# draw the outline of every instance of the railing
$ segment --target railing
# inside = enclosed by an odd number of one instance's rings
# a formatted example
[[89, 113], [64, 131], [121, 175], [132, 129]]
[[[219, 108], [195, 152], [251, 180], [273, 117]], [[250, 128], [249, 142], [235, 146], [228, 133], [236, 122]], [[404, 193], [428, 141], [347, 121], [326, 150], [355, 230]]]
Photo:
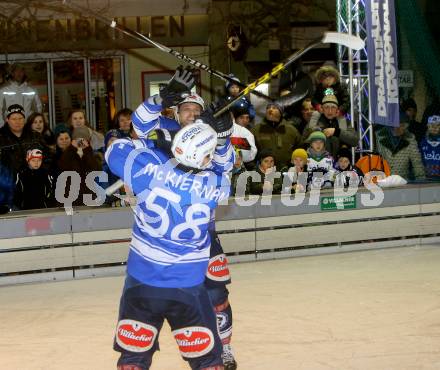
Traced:
[[[339, 210], [333, 200], [333, 192], [323, 192], [319, 197], [313, 198], [308, 193], [300, 206], [288, 206], [286, 197], [274, 196], [270, 199], [259, 197], [251, 198], [257, 203], [244, 207], [239, 199], [229, 198], [229, 204], [218, 207], [216, 225], [223, 247], [231, 262], [252, 261], [317, 254], [411, 245], [440, 241], [440, 187], [432, 185], [412, 185], [404, 187], [384, 190], [384, 200], [380, 205], [371, 207], [364, 204], [371, 194], [365, 189], [339, 203]], [[123, 273], [127, 255], [133, 219], [132, 208], [88, 208], [76, 208], [70, 216], [61, 209], [32, 212], [15, 212], [0, 218], [0, 285], [34, 281], [59, 280]]]

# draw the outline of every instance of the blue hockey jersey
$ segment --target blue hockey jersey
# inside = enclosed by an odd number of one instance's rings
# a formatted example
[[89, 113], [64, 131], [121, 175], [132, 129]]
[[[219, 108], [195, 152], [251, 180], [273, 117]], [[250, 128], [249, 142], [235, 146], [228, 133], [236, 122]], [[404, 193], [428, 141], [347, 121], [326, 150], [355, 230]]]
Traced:
[[[177, 121], [161, 116], [161, 105], [154, 104], [152, 96], [147, 101], [143, 102], [132, 114], [132, 122], [135, 130], [139, 138], [147, 138], [149, 133], [153, 130], [158, 129], [166, 129], [170, 131], [177, 131], [181, 128]], [[208, 169], [218, 172], [231, 172], [235, 161], [235, 153], [229, 139], [225, 145], [217, 146], [213, 159]]]
[[224, 172], [208, 170], [197, 173], [185, 172], [176, 166], [177, 161], [160, 150], [155, 148], [151, 141], [142, 139], [136, 140], [121, 139], [114, 142], [106, 152], [106, 160], [112, 172], [122, 179], [137, 195], [138, 203], [135, 210], [135, 220], [127, 265], [127, 272], [136, 279], [148, 285], [174, 288], [196, 286], [204, 281], [209, 258], [210, 237], [208, 232], [211, 216], [218, 203], [229, 196], [230, 188], [230, 181]]
[[426, 137], [421, 140], [420, 145], [420, 149], [423, 162], [427, 178], [438, 180], [440, 179], [440, 140], [428, 140], [428, 137]]

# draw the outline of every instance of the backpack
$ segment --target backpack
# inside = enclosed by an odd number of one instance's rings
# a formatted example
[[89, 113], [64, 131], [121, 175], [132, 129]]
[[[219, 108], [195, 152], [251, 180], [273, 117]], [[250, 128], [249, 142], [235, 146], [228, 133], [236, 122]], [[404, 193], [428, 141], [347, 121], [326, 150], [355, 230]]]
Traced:
[[[379, 171], [384, 173], [386, 178], [391, 175], [391, 171], [390, 167], [388, 163], [381, 155], [376, 153], [371, 153], [373, 154], [368, 154], [362, 157], [356, 162], [355, 166], [361, 170], [365, 177], [366, 174], [372, 171]], [[377, 176], [373, 176], [372, 181], [377, 184]]]

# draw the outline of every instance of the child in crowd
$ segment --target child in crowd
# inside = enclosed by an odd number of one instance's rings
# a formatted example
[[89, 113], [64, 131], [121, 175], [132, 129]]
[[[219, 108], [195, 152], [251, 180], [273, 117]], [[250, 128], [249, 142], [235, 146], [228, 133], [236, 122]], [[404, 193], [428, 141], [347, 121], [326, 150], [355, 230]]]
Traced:
[[257, 164], [256, 168], [256, 172], [261, 176], [261, 181], [252, 181], [251, 177], [247, 180], [251, 183], [249, 185], [250, 193], [259, 195], [264, 194], [280, 194], [282, 186], [282, 181], [281, 177], [276, 177], [272, 178], [272, 174], [276, 172], [275, 162], [276, 158], [270, 149], [262, 149], [258, 154]]
[[17, 208], [23, 210], [48, 208], [54, 206], [53, 199], [53, 180], [49, 173], [49, 171], [42, 167], [43, 159], [43, 152], [39, 149], [35, 148], [27, 151], [26, 159], [28, 166], [20, 171], [17, 175], [15, 192], [14, 197], [14, 203]]
[[425, 167], [426, 177], [431, 180], [440, 181], [440, 115], [433, 115], [428, 118], [427, 125], [427, 133], [425, 137], [421, 140], [420, 144], [420, 148], [423, 162]]
[[[100, 182], [99, 184], [102, 188], [106, 189], [120, 179], [112, 173], [106, 161], [104, 160], [102, 170], [108, 175], [108, 180], [104, 182]], [[108, 131], [104, 138], [105, 145], [106, 151], [112, 143], [116, 140], [124, 137], [124, 133], [118, 129], [113, 129]], [[125, 193], [124, 187], [122, 185], [121, 189], [112, 195], [106, 197], [105, 204], [113, 206], [123, 206], [125, 205], [117, 195], [124, 195]]]
[[62, 124], [58, 124], [54, 130], [55, 142], [56, 146], [55, 147], [55, 151], [51, 165], [50, 170], [51, 176], [53, 177], [54, 183], [56, 186], [57, 179], [61, 171], [59, 169], [59, 165], [58, 161], [59, 161], [64, 151], [70, 146], [71, 142], [71, 132], [67, 127]]
[[129, 136], [132, 125], [131, 117], [132, 113], [133, 113], [131, 109], [127, 108], [123, 108], [117, 112], [115, 116], [114, 123], [114, 128], [118, 130], [122, 133], [122, 137], [127, 137]]
[[307, 149], [308, 161], [307, 159], [308, 182], [308, 187], [316, 187], [327, 188], [333, 186], [334, 176], [335, 172], [333, 166], [333, 159], [329, 152], [325, 151], [326, 136], [322, 131], [318, 130], [312, 132], [306, 140], [311, 146]]
[[291, 184], [291, 188], [292, 192], [305, 191], [306, 187], [307, 175], [305, 178], [304, 184], [301, 184], [301, 181], [299, 177], [301, 173], [307, 174], [307, 164], [308, 156], [306, 150], [299, 148], [292, 152], [291, 162], [292, 166], [287, 166], [281, 169], [283, 180], [285, 176], [289, 176], [289, 184]]
[[352, 154], [349, 148], [344, 147], [339, 150], [337, 154], [335, 166], [336, 172], [336, 178], [335, 182], [341, 187], [345, 187], [354, 186], [355, 183], [359, 185], [362, 181], [362, 173], [360, 169], [352, 165]]
[[[239, 148], [235, 148], [235, 152], [236, 154], [234, 166], [231, 173], [231, 196], [236, 196], [237, 191], [237, 187], [239, 176], [243, 173], [247, 171], [244, 165], [242, 152]], [[239, 185], [245, 189], [240, 188], [237, 195], [243, 196], [249, 193], [249, 186], [250, 184], [243, 180], [244, 182]]]
[[[242, 89], [238, 84], [233, 82], [227, 81], [225, 85], [225, 98], [227, 101], [234, 100], [239, 94]], [[243, 96], [232, 106], [241, 106], [239, 105], [247, 106], [250, 122], [254, 119], [256, 113], [254, 107], [251, 103], [248, 97]], [[240, 82], [240, 80], [232, 74], [230, 74], [229, 77], [238, 82]]]
[[315, 92], [312, 101], [313, 105], [320, 111], [320, 106], [323, 99], [326, 94], [327, 89], [331, 88], [339, 103], [339, 111], [341, 115], [350, 111], [350, 99], [348, 90], [347, 86], [340, 81], [340, 75], [337, 69], [329, 65], [325, 65], [318, 69], [316, 73], [316, 80], [317, 84]]

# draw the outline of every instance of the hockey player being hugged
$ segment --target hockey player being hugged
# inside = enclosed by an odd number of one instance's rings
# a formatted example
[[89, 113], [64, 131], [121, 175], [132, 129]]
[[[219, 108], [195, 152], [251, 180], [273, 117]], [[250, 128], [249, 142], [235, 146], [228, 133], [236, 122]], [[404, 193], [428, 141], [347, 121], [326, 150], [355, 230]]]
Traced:
[[[218, 121], [213, 124], [210, 112], [204, 112], [205, 104], [202, 98], [196, 94], [191, 94], [182, 99], [176, 101], [162, 93], [151, 97], [137, 108], [132, 116], [133, 127], [139, 137], [151, 137], [153, 131], [157, 129], [165, 129], [173, 133], [194, 122], [198, 117], [202, 117], [206, 123], [210, 123], [218, 133], [220, 143], [225, 142], [225, 137], [230, 135], [233, 130], [226, 119], [220, 122], [226, 122], [226, 126], [219, 125]], [[220, 335], [223, 345], [222, 356], [226, 370], [234, 370], [237, 366], [231, 347], [232, 325], [232, 310], [228, 299], [229, 291], [225, 286], [231, 282], [227, 260], [215, 231], [214, 214], [210, 223], [210, 236], [211, 240], [210, 259], [205, 282], [209, 294], [217, 315]], [[180, 67], [167, 87], [169, 91], [179, 90], [180, 86], [186, 86], [190, 89], [194, 80], [191, 70]], [[225, 172], [231, 171], [234, 163], [229, 161], [229, 147], [218, 145], [215, 152], [217, 158], [223, 161], [216, 164], [222, 166]], [[173, 106], [176, 112], [176, 121], [160, 115], [161, 111], [166, 106]]]
[[[135, 211], [135, 220], [127, 265], [127, 277], [122, 295], [114, 346], [115, 350], [121, 353], [118, 363], [118, 370], [144, 370], [150, 368], [153, 354], [158, 348], [158, 338], [164, 319], [168, 321], [182, 356], [190, 365], [192, 369], [223, 369], [222, 347], [217, 328], [216, 316], [204, 283], [205, 276], [209, 261], [210, 238], [209, 227], [212, 212], [221, 201], [229, 196], [230, 182], [223, 170], [223, 166], [216, 162], [217, 133], [208, 125], [198, 122], [189, 125], [178, 132], [172, 141], [171, 154], [165, 150], [157, 148], [154, 141], [142, 139], [138, 140], [121, 139], [114, 142], [106, 153], [106, 159], [112, 171], [124, 180], [137, 196], [138, 202]], [[234, 158], [230, 144], [227, 140], [224, 146], [231, 165]]]
[[319, 130], [317, 130], [312, 132], [306, 140], [311, 146], [307, 149], [307, 154], [308, 188], [328, 188], [333, 186], [334, 175], [335, 173], [333, 166], [333, 158], [325, 149], [326, 135]]

